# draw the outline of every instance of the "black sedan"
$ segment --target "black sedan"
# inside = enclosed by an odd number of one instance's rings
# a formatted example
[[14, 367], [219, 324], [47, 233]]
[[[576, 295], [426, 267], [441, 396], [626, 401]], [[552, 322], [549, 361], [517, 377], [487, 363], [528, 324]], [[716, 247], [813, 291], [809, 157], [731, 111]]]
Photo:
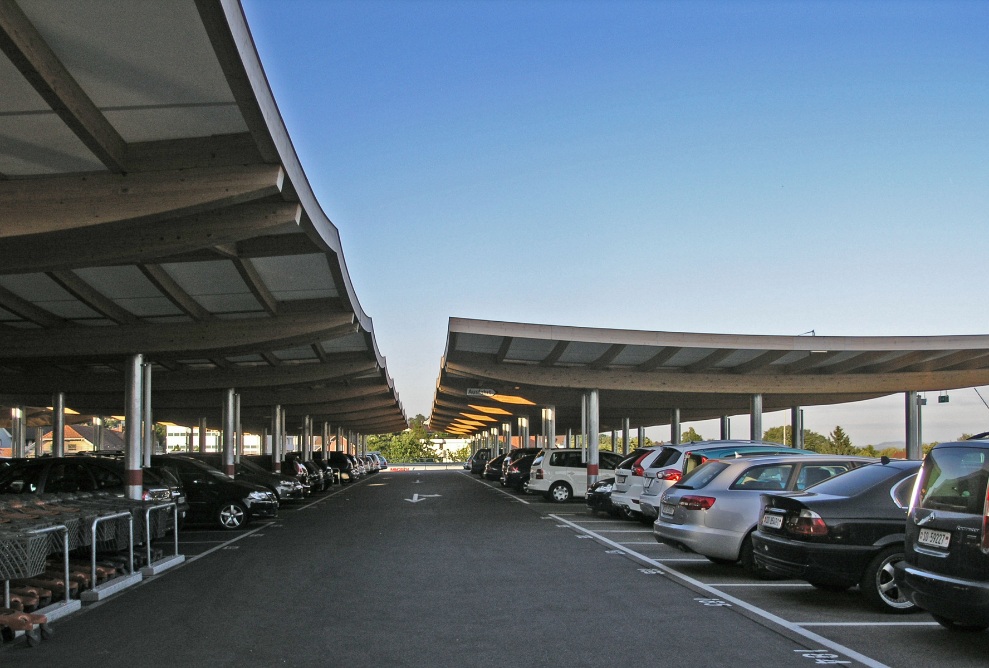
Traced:
[[919, 461], [885, 459], [881, 462], [863, 466], [815, 485], [809, 491], [762, 495], [764, 510], [757, 530], [753, 536], [753, 554], [756, 564], [773, 573], [805, 580], [821, 590], [840, 591], [857, 585], [869, 603], [884, 612], [899, 613], [916, 611], [916, 606], [899, 591], [893, 578], [894, 565], [903, 559], [906, 515], [915, 478], [921, 466]]
[[151, 464], [171, 470], [182, 482], [189, 505], [188, 521], [207, 523], [223, 529], [236, 529], [245, 526], [251, 519], [259, 517], [277, 517], [278, 501], [274, 493], [262, 486], [237, 480], [206, 464], [191, 457], [180, 455], [154, 455]]
[[[235, 479], [257, 484], [267, 488], [275, 494], [279, 501], [300, 501], [305, 499], [305, 488], [295, 477], [283, 474], [277, 474], [270, 471], [242, 456], [241, 461], [235, 464]], [[223, 455], [219, 453], [184, 453], [184, 455], [202, 461], [210, 466], [219, 470], [223, 470]]]

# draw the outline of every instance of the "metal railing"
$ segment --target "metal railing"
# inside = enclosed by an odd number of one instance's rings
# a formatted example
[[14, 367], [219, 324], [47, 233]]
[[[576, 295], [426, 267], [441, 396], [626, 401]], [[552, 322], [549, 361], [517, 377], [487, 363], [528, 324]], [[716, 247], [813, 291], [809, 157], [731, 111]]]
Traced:
[[[58, 532], [63, 532], [64, 580], [64, 593], [65, 603], [69, 603], [71, 599], [70, 594], [70, 566], [69, 543], [69, 534], [67, 526], [63, 525], [54, 525], [47, 527], [28, 531], [29, 534], [44, 534]], [[6, 607], [10, 608], [9, 593], [9, 583], [8, 581], [5, 590], [5, 601]]]
[[[126, 517], [128, 521], [129, 539], [128, 543], [129, 555], [129, 574], [134, 575], [134, 547], [133, 514], [129, 511], [124, 511], [112, 514], [100, 516], [94, 519], [91, 526], [92, 532], [91, 566], [92, 584], [94, 589], [97, 581], [97, 548], [98, 544], [97, 535], [97, 526], [102, 522]], [[68, 573], [68, 559], [66, 562], [66, 573]]]
[[145, 527], [146, 565], [151, 567], [152, 561], [151, 534], [151, 525], [150, 516], [152, 511], [165, 509], [171, 507], [173, 512], [173, 524], [174, 554], [179, 555], [178, 522], [178, 514], [177, 503], [173, 502], [169, 502], [148, 507], [145, 510]]

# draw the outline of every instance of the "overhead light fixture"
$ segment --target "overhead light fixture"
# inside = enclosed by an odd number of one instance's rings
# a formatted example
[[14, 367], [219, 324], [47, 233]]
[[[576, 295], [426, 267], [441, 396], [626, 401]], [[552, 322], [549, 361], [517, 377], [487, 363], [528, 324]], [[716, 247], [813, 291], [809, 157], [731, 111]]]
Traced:
[[527, 405], [534, 406], [535, 403], [521, 396], [509, 395], [497, 395], [497, 394], [490, 398], [496, 401], [503, 403], [521, 405]]
[[497, 419], [486, 415], [473, 414], [464, 412], [459, 414], [472, 420], [478, 420], [484, 422], [497, 422]]
[[495, 415], [512, 415], [509, 411], [496, 407], [488, 407], [472, 404], [468, 404], [469, 408], [476, 410], [480, 412]]

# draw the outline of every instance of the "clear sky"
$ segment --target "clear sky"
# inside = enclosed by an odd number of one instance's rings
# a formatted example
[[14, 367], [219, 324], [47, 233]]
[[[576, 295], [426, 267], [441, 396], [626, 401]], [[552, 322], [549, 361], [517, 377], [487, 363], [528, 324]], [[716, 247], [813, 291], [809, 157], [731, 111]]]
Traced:
[[[986, 260], [989, 222], [989, 2], [839, 2], [416, 1], [244, 0], [246, 15], [277, 103], [317, 198], [340, 232], [353, 283], [409, 416], [429, 413], [450, 317], [665, 331], [798, 335], [928, 335], [989, 333]], [[837, 407], [806, 407], [805, 427], [826, 434], [840, 423], [856, 445], [904, 440], [903, 396]], [[925, 442], [989, 429], [989, 412], [972, 389], [953, 391], [944, 405], [931, 392], [923, 418]], [[733, 436], [747, 436], [747, 417], [733, 419]], [[784, 423], [788, 412], [765, 416], [764, 428]], [[717, 437], [717, 427], [705, 422], [694, 426], [704, 436]], [[669, 428], [648, 432], [667, 439]]]

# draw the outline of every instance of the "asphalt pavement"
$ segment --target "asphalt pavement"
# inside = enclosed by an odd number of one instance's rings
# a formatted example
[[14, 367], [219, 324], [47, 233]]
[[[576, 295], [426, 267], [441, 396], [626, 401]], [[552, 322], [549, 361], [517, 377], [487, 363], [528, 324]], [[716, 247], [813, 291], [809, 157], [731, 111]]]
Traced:
[[181, 532], [182, 552], [190, 557], [186, 563], [54, 623], [55, 637], [34, 648], [15, 642], [0, 647], [0, 666], [132, 667], [136, 666], [486, 666], [588, 666], [748, 666], [873, 665], [820, 645], [812, 633], [800, 633], [750, 609], [744, 602], [717, 596], [691, 578], [676, 577], [618, 540], [624, 537], [659, 546], [640, 525], [609, 520], [595, 532], [581, 502], [564, 506], [507, 493], [497, 485], [457, 471], [384, 472], [348, 487], [337, 488], [312, 503], [284, 508], [275, 522], [260, 522], [234, 534], [200, 529]]

